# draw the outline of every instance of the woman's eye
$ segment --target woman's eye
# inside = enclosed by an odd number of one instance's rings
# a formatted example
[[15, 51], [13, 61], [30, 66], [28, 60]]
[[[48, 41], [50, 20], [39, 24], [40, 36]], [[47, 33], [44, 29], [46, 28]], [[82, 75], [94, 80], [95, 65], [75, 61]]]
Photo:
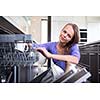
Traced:
[[71, 38], [71, 37], [68, 33], [68, 37]]
[[62, 32], [67, 33], [65, 30]]

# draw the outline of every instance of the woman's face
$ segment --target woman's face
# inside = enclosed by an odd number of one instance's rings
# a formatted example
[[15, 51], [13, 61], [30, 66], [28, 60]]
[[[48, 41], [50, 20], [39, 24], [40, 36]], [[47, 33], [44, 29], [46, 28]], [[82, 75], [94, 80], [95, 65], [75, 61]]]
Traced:
[[65, 44], [69, 42], [73, 37], [74, 35], [74, 31], [71, 25], [68, 25], [64, 28], [63, 28], [60, 34], [59, 38], [60, 42]]

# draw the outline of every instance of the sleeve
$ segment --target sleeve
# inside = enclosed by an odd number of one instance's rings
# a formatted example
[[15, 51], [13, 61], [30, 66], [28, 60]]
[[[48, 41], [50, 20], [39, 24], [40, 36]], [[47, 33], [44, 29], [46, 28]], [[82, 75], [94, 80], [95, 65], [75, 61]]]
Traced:
[[76, 56], [80, 61], [80, 52], [78, 44], [76, 44], [72, 46], [70, 51], [70, 55]]
[[48, 45], [51, 43], [47, 42], [49, 43], [39, 44], [32, 44], [32, 46], [33, 48], [42, 47], [46, 48], [48, 51], [50, 46]]

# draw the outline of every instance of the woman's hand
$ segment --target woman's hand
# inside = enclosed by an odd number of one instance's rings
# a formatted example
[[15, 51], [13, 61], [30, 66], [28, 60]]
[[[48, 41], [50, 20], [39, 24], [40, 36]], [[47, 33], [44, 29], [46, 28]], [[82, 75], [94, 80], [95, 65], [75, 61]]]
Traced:
[[52, 54], [49, 52], [43, 47], [40, 47], [36, 48], [36, 50], [43, 54], [45, 57], [50, 58], [52, 57]]

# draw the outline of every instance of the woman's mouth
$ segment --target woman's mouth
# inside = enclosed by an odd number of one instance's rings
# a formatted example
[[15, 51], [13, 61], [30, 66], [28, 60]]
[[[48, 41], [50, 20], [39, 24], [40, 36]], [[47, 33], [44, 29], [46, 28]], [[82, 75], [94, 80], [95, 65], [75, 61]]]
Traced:
[[64, 41], [66, 41], [66, 39], [62, 36], [61, 35], [61, 40]]

